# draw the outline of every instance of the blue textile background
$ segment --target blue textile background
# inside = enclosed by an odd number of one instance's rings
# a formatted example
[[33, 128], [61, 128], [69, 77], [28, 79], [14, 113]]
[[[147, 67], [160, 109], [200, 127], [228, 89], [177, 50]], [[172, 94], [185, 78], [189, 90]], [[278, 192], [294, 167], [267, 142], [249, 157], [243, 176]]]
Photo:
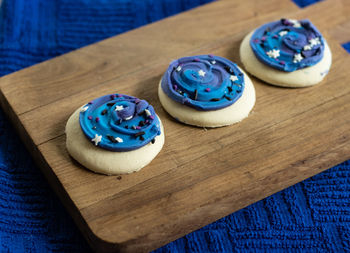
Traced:
[[[350, 162], [347, 161], [316, 176], [245, 208], [163, 247], [155, 252], [295, 252], [350, 252]], [[213, 0], [32, 0], [4, 0], [0, 10], [0, 76], [4, 75], [83, 46], [205, 3]], [[0, 111], [0, 252], [89, 252], [88, 245], [32, 160], [1, 110]], [[293, 0], [303, 7], [316, 0]], [[343, 46], [350, 50], [350, 43]]]

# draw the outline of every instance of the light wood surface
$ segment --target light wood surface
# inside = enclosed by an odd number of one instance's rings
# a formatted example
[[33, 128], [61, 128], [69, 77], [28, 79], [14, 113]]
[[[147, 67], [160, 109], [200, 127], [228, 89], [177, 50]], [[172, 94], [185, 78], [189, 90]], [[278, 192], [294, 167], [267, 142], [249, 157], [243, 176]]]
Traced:
[[[142, 252], [154, 249], [233, 212], [350, 158], [350, 77], [348, 73], [350, 58], [338, 43], [347, 40], [343, 27], [350, 21], [342, 0], [324, 1], [300, 10], [289, 0], [246, 0], [242, 1], [219, 1], [103, 41], [9, 75], [0, 79], [0, 102], [31, 153], [92, 247], [100, 252]], [[162, 109], [157, 97], [157, 85], [170, 60], [187, 55], [211, 53], [225, 57], [239, 64], [239, 45], [244, 36], [257, 26], [282, 17], [310, 19], [326, 37], [333, 53], [333, 66], [325, 81], [314, 87], [301, 89], [291, 89], [272, 87], [252, 77], [257, 93], [257, 103], [249, 118], [238, 124], [218, 129], [208, 129], [186, 126], [175, 121]], [[97, 175], [86, 170], [69, 157], [65, 148], [64, 127], [69, 116], [79, 106], [94, 98], [114, 92], [123, 93], [146, 99], [153, 104], [165, 127], [166, 143], [162, 151], [151, 164], [139, 172], [121, 177]]]

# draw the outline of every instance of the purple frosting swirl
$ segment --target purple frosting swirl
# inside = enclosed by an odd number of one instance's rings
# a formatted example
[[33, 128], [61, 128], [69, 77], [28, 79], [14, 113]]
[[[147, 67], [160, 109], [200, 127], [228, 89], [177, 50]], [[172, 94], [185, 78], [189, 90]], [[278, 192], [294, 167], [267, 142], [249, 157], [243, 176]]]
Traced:
[[232, 104], [240, 98], [243, 92], [245, 86], [243, 73], [239, 70], [236, 64], [224, 58], [211, 55], [200, 55], [198, 56], [186, 57], [173, 61], [169, 66], [162, 79], [161, 84], [162, 89], [166, 95], [175, 101], [191, 107], [197, 110], [204, 111], [215, 110], [223, 108]]
[[251, 47], [255, 55], [262, 63], [279, 70], [290, 72], [307, 67], [312, 66], [319, 62], [322, 58], [324, 53], [324, 40], [321, 34], [309, 20], [303, 20], [281, 19], [281, 20], [265, 24], [257, 29], [252, 36], [250, 42]]

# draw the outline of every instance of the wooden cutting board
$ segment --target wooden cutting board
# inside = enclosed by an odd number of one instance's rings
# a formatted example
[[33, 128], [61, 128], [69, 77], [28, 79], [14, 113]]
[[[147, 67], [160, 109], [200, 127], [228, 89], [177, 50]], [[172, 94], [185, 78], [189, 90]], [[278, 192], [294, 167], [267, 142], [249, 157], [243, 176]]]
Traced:
[[[103, 252], [137, 252], [155, 249], [190, 232], [350, 158], [350, 58], [337, 42], [349, 38], [349, 8], [339, 0], [325, 1], [300, 10], [289, 0], [256, 0], [234, 1], [222, 0], [100, 42], [6, 76], [0, 79], [0, 99], [2, 108], [7, 114], [34, 158], [85, 236], [93, 249]], [[314, 87], [301, 89], [274, 88], [252, 77], [257, 93], [257, 103], [249, 118], [238, 124], [218, 129], [209, 129], [186, 126], [175, 121], [163, 110], [157, 97], [157, 85], [162, 74], [171, 60], [184, 56], [210, 53], [226, 57], [240, 64], [239, 55], [239, 45], [244, 36], [255, 27], [282, 17], [293, 18], [309, 18], [322, 32], [327, 39], [333, 52], [333, 66], [326, 80]], [[77, 107], [97, 97], [115, 92], [132, 95], [148, 100], [155, 108], [165, 126], [166, 144], [161, 152], [152, 163], [139, 172], [119, 177], [98, 175], [86, 170], [69, 157], [65, 148], [64, 126], [69, 116]]]

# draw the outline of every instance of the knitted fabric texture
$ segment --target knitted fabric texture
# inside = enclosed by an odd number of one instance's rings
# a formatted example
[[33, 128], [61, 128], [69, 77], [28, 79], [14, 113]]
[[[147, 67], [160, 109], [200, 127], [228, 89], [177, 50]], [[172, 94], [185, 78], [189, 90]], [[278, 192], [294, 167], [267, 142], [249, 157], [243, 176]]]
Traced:
[[[337, 252], [350, 251], [350, 162], [347, 161], [320, 174], [254, 204], [156, 250], [155, 252], [286, 252]], [[206, 3], [213, 0], [33, 0], [3, 0], [0, 10], [0, 75], [2, 76], [89, 44]], [[19, 139], [2, 110], [0, 110], [0, 252], [89, 252], [89, 247], [74, 223], [57, 198]], [[302, 7], [316, 0], [293, 0]], [[350, 43], [343, 47], [350, 49]]]

